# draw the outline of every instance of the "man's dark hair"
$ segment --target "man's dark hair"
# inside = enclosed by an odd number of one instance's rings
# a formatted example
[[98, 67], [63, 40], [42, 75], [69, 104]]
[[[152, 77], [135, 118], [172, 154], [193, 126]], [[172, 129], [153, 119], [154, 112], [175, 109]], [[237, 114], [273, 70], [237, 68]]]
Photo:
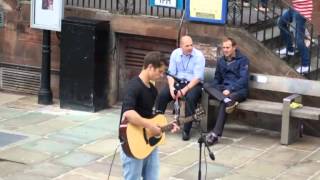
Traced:
[[145, 69], [151, 64], [154, 68], [158, 68], [162, 66], [162, 65], [166, 65], [167, 67], [167, 59], [164, 54], [158, 51], [153, 51], [149, 52], [145, 55], [144, 60], [143, 69]]
[[222, 42], [231, 41], [232, 45], [232, 46], [236, 46], [237, 44], [235, 40], [233, 38], [229, 37], [224, 37], [223, 40], [224, 41]]

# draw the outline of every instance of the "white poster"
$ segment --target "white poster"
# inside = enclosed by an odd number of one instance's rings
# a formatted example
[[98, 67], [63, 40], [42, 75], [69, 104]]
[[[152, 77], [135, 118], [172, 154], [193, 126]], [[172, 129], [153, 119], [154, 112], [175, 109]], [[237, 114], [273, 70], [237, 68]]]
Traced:
[[176, 8], [177, 3], [176, 0], [155, 0], [155, 5], [160, 6], [172, 7]]
[[31, 27], [34, 28], [57, 31], [61, 31], [61, 21], [63, 17], [64, 9], [64, 5], [63, 0], [32, 0], [31, 3]]

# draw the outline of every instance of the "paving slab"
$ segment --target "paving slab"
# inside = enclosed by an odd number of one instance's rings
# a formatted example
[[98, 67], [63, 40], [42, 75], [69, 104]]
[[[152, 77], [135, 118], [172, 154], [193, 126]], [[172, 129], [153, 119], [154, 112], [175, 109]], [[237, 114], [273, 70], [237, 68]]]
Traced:
[[91, 127], [96, 129], [100, 129], [113, 134], [117, 134], [118, 132], [118, 128], [120, 116], [119, 114], [110, 113], [106, 113], [104, 117], [100, 117], [96, 119], [85, 123], [86, 126]]
[[97, 180], [92, 177], [86, 176], [85, 176], [81, 174], [73, 173], [70, 173], [63, 175], [53, 179], [56, 180]]
[[309, 153], [312, 153], [309, 151], [303, 151], [295, 149], [290, 148], [290, 147], [279, 145], [272, 147], [268, 152], [267, 152], [260, 156], [259, 159], [261, 159], [272, 162], [277, 164], [288, 165], [292, 165], [297, 163], [303, 159], [308, 156]]
[[27, 138], [27, 136], [20, 135], [11, 133], [1, 132], [0, 133], [0, 148], [16, 142]]
[[27, 173], [22, 173], [24, 172], [20, 173], [19, 173], [8, 176], [3, 178], [3, 180], [50, 180], [50, 178], [38, 175], [31, 174]]
[[37, 112], [29, 112], [23, 115], [4, 121], [1, 122], [2, 126], [7, 129], [16, 129], [30, 125], [34, 125], [51, 119], [55, 117], [54, 115], [44, 114]]
[[6, 149], [2, 151], [0, 151], [0, 158], [8, 160], [15, 161], [21, 163], [29, 164], [33, 164], [37, 163], [42, 162], [50, 158], [50, 155], [42, 152], [33, 151], [19, 147], [14, 147], [12, 148]]
[[310, 155], [303, 160], [309, 160], [314, 161], [318, 163], [320, 163], [320, 149], [317, 150], [309, 154]]
[[16, 163], [8, 161], [0, 160], [0, 180], [3, 177], [7, 176], [11, 174], [15, 174], [15, 173], [24, 171], [24, 170], [29, 167], [25, 164]]
[[177, 175], [183, 168], [183, 167], [175, 165], [163, 163], [161, 163], [160, 170], [160, 178], [158, 179], [169, 179]]
[[280, 142], [280, 135], [278, 132], [274, 132], [270, 131], [261, 130], [259, 131], [254, 131], [254, 132], [238, 141], [237, 144], [242, 145], [240, 146], [250, 147], [262, 150], [265, 150], [276, 144], [279, 144]]
[[110, 133], [100, 129], [96, 129], [91, 127], [85, 126], [75, 126], [77, 127], [68, 128], [56, 133], [54, 133], [48, 136], [48, 138], [55, 139], [59, 141], [69, 141], [76, 144], [87, 144], [104, 137], [110, 137]]
[[[92, 178], [93, 179], [100, 179], [102, 180], [107, 179], [109, 173], [110, 165], [111, 164], [98, 163], [94, 163], [84, 167], [78, 168], [72, 171], [65, 175], [66, 176], [70, 174], [76, 174]], [[113, 165], [112, 169], [113, 169], [110, 175], [110, 176], [117, 177], [117, 179], [121, 179], [120, 177], [122, 176], [121, 167], [118, 165]], [[114, 179], [116, 178], [112, 178], [110, 179]]]
[[85, 145], [80, 148], [81, 150], [95, 154], [99, 154], [101, 155], [108, 156], [113, 154], [115, 150], [115, 146], [116, 148], [120, 143], [118, 139], [119, 138], [107, 138], [109, 139], [105, 139], [98, 141], [94, 142], [90, 144]]
[[235, 173], [230, 173], [228, 174], [227, 174], [222, 177], [218, 178], [220, 180], [220, 179], [223, 180], [264, 180], [264, 178], [253, 177], [251, 176], [241, 174]]
[[166, 154], [174, 153], [176, 150], [186, 146], [190, 144], [190, 142], [188, 141], [182, 141], [181, 138], [180, 133], [179, 135], [170, 133], [166, 133], [166, 135], [165, 144], [159, 146], [159, 150], [163, 153], [168, 153]]
[[163, 158], [162, 157], [162, 162], [169, 164], [180, 166], [189, 166], [196, 162], [197, 162], [198, 158], [198, 150], [194, 148], [190, 147], [188, 147], [183, 149], [178, 152], [171, 154]]
[[22, 109], [18, 109], [5, 107], [0, 107], [0, 116], [1, 120], [6, 120], [16, 117], [20, 116], [28, 112]]
[[290, 167], [286, 172], [286, 173], [293, 174], [297, 174], [299, 175], [308, 177], [311, 176], [316, 173], [320, 170], [320, 162], [316, 162], [312, 161], [308, 160], [310, 161], [303, 161], [298, 163], [294, 166]]
[[[210, 179], [217, 179], [224, 176], [226, 174], [230, 172], [231, 168], [220, 164], [207, 164], [207, 169], [204, 164], [201, 167], [201, 171], [202, 179], [206, 179], [204, 177], [209, 180]], [[191, 167], [185, 170], [174, 176], [176, 178], [188, 180], [190, 179], [191, 180], [198, 179], [198, 175], [199, 167], [198, 162]]]
[[38, 101], [37, 96], [24, 96], [15, 101], [9, 102], [3, 105], [6, 107], [14, 108], [16, 109], [33, 110], [38, 109], [46, 106], [38, 104]]
[[309, 179], [312, 180], [320, 180], [320, 172], [318, 172], [317, 175]]
[[59, 117], [57, 118], [53, 118], [49, 121], [40, 122], [40, 123], [22, 127], [18, 129], [19, 132], [36, 135], [43, 136], [51, 134], [57, 132], [61, 131], [61, 130], [76, 126], [77, 126], [80, 124], [75, 122], [66, 120], [58, 119]]
[[29, 142], [25, 144], [20, 146], [21, 147], [25, 149], [29, 149], [29, 150], [41, 152], [55, 156], [58, 155], [62, 155], [67, 153], [71, 151], [76, 149], [80, 145], [64, 142], [60, 142], [48, 139], [39, 139], [32, 142]]
[[297, 174], [286, 173], [282, 174], [275, 179], [280, 180], [304, 180], [308, 179], [308, 176], [303, 176], [305, 175]]
[[297, 141], [290, 145], [289, 147], [296, 149], [307, 151], [313, 151], [317, 150], [320, 146], [320, 138], [318, 137], [316, 137], [304, 135], [303, 136], [302, 138], [298, 138]]
[[229, 167], [236, 167], [241, 165], [259, 156], [263, 151], [251, 148], [245, 147], [241, 147], [233, 145], [232, 145], [217, 151], [219, 152], [215, 153], [216, 158], [214, 162], [221, 164], [223, 164]]
[[233, 171], [236, 172], [236, 173], [248, 176], [266, 179], [274, 178], [278, 175], [285, 172], [288, 168], [288, 166], [278, 164], [273, 162], [269, 162], [262, 160], [254, 160], [247, 164]]
[[103, 156], [100, 156], [83, 152], [73, 152], [66, 155], [53, 161], [54, 163], [58, 163], [63, 165], [66, 166], [75, 167], [84, 166], [89, 164], [98, 159], [102, 157]]
[[8, 93], [1, 92], [0, 97], [0, 105], [3, 105], [10, 102], [14, 102], [20, 99], [20, 98], [24, 98], [25, 97], [24, 95], [20, 95], [16, 94]]
[[30, 174], [38, 175], [43, 177], [52, 178], [57, 177], [70, 171], [72, 168], [65, 166], [63, 166], [59, 164], [54, 164], [49, 162], [45, 162], [33, 166], [23, 171]]

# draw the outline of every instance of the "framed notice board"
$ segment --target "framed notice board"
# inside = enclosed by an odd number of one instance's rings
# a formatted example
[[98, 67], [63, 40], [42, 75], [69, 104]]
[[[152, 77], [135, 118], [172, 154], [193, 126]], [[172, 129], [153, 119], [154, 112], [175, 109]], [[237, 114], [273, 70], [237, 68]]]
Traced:
[[31, 10], [30, 23], [32, 28], [36, 28], [41, 29], [56, 31], [61, 31], [61, 22], [64, 15], [64, 0], [31, 0]]
[[197, 21], [210, 23], [219, 24], [224, 24], [226, 23], [227, 13], [227, 0], [186, 0], [186, 11], [187, 19], [191, 21]]

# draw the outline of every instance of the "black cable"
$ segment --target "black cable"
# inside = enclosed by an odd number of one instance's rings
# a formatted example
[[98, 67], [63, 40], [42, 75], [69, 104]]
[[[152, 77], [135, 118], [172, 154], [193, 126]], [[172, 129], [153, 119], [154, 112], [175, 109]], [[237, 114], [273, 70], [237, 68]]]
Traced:
[[[206, 152], [206, 148], [204, 148], [203, 152], [204, 150], [205, 164], [205, 180], [207, 179], [207, 165]], [[206, 147], [206, 143], [204, 141], [204, 143]]]
[[118, 144], [114, 152], [112, 160], [110, 166], [108, 174], [107, 180], [109, 180], [111, 173], [112, 168], [116, 154], [118, 149], [120, 145], [121, 144]]

